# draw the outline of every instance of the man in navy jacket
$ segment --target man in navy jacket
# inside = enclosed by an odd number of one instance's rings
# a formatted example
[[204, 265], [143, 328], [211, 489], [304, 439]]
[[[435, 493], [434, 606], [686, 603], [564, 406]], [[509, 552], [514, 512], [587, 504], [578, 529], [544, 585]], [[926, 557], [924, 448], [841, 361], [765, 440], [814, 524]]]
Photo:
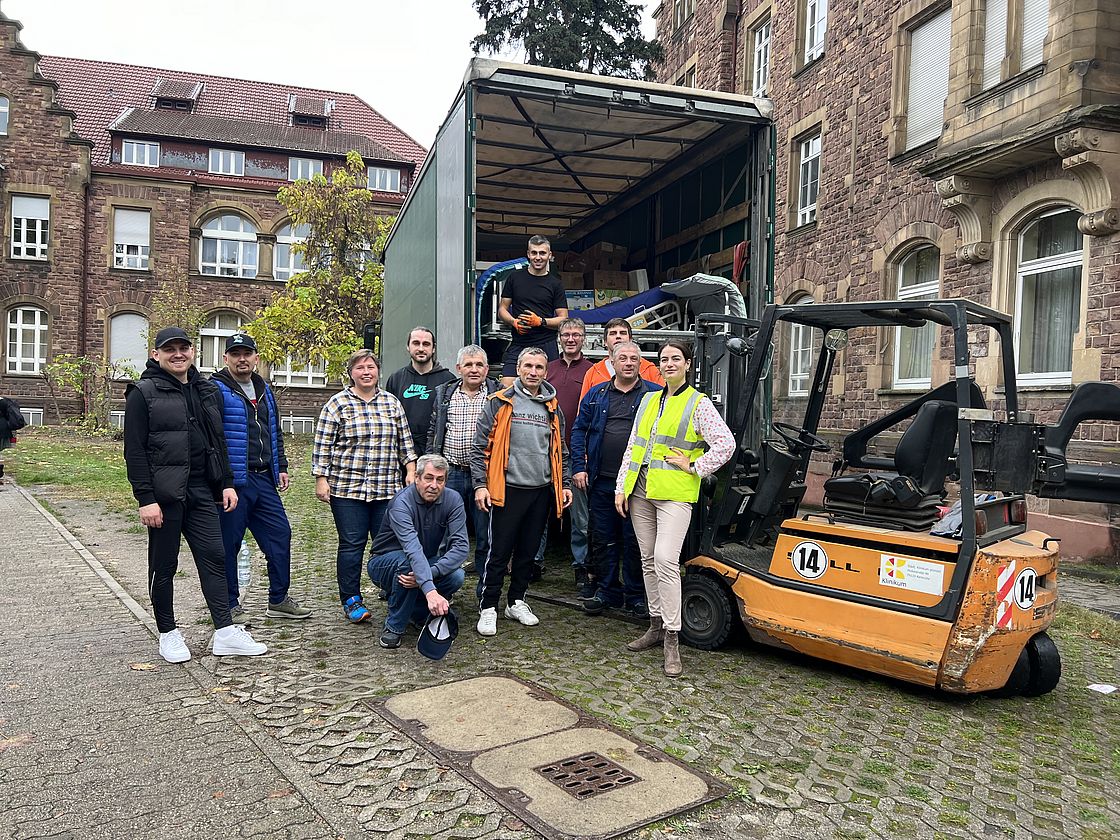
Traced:
[[609, 355], [615, 373], [611, 379], [590, 389], [581, 402], [572, 431], [571, 448], [573, 484], [585, 488], [588, 495], [591, 554], [590, 572], [597, 582], [595, 595], [582, 603], [587, 614], [597, 614], [608, 608], [624, 608], [637, 615], [646, 614], [645, 593], [637, 544], [630, 519], [619, 515], [615, 508], [615, 481], [627, 451], [627, 444], [638, 408], [645, 393], [660, 390], [660, 386], [639, 377], [641, 358], [638, 345], [625, 340], [615, 345]]
[[227, 338], [224, 359], [227, 367], [211, 376], [222, 395], [226, 445], [240, 502], [234, 510], [221, 514], [220, 521], [223, 539], [230, 607], [235, 621], [244, 618], [237, 574], [237, 556], [247, 527], [266, 556], [269, 581], [269, 601], [266, 616], [278, 618], [299, 619], [310, 617], [312, 611], [301, 606], [289, 596], [291, 528], [278, 493], [289, 487], [288, 465], [284, 449], [277, 404], [270, 387], [255, 371], [259, 360], [256, 343], [250, 335], [238, 333]]

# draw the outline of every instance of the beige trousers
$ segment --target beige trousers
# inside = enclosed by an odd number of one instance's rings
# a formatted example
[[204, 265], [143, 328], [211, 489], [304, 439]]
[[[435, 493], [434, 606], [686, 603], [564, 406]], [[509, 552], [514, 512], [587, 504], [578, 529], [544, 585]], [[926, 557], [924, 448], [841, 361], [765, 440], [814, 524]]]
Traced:
[[692, 505], [685, 502], [650, 500], [635, 493], [628, 498], [629, 513], [640, 550], [641, 562], [648, 607], [651, 616], [661, 616], [665, 630], [679, 631], [681, 627], [681, 588], [680, 555], [691, 519]]

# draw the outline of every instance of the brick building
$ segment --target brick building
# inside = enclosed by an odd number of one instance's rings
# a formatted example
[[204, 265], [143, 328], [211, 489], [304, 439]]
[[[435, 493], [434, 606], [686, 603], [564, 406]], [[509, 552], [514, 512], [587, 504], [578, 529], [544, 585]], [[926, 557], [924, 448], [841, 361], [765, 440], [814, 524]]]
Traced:
[[[274, 196], [282, 184], [342, 165], [350, 149], [363, 155], [378, 209], [393, 215], [398, 209], [426, 150], [353, 94], [113, 63], [40, 55], [22, 45], [19, 23], [0, 14], [0, 227], [4, 251], [0, 264], [0, 311], [5, 329], [0, 366], [0, 394], [16, 397], [34, 421], [53, 420], [40, 370], [57, 353], [93, 355], [141, 366], [145, 357], [151, 294], [162, 280], [185, 272], [209, 316], [199, 345], [199, 368], [220, 368], [224, 337], [248, 321], [300, 264], [290, 245], [299, 239]], [[285, 392], [282, 400], [288, 427], [306, 432], [320, 405], [337, 386], [328, 386], [322, 370], [288, 363], [267, 372]], [[77, 412], [77, 400], [67, 400], [63, 412]]]
[[[1120, 381], [1120, 8], [1114, 0], [869, 0], [665, 0], [654, 14], [666, 55], [661, 81], [771, 97], [776, 121], [775, 301], [785, 303], [937, 296], [969, 298], [1014, 314], [1023, 408], [1052, 423], [1077, 383], [1093, 380]], [[838, 370], [826, 424], [848, 430], [948, 378], [951, 356], [944, 334], [903, 328], [855, 333]], [[797, 327], [784, 336], [775, 382], [776, 414], [801, 408], [816, 349], [809, 331]], [[1092, 425], [1072, 456], [1120, 464], [1117, 423]], [[1071, 514], [1120, 525], [1120, 509], [1035, 500], [1040, 513]], [[998, 370], [984, 342], [975, 344], [975, 377], [990, 402], [999, 402]], [[1116, 527], [1096, 529], [1091, 552], [1119, 550]]]

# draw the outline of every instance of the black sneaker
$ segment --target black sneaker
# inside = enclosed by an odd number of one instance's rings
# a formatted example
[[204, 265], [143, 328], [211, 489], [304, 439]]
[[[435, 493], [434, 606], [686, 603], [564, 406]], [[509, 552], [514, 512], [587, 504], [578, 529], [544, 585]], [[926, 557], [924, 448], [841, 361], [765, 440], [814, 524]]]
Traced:
[[584, 611], [588, 615], [598, 615], [604, 612], [608, 605], [605, 601], [596, 596], [583, 600], [581, 605]]
[[628, 616], [644, 619], [649, 617], [648, 607], [645, 601], [640, 601], [626, 606], [624, 609], [624, 613]]
[[379, 641], [380, 647], [390, 649], [398, 648], [401, 646], [402, 634], [393, 631], [387, 628], [385, 628], [380, 636]]

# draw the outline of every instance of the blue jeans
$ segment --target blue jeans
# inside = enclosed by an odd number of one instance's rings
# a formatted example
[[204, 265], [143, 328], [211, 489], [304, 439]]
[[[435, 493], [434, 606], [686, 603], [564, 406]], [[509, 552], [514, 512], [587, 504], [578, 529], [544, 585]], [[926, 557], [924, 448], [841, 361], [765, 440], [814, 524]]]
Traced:
[[[598, 585], [596, 596], [611, 606], [635, 606], [645, 602], [645, 590], [638, 545], [630, 518], [619, 516], [615, 507], [615, 478], [601, 475], [589, 486], [589, 502], [593, 564], [590, 570]], [[620, 587], [619, 580], [620, 570], [622, 582]]]
[[[573, 484], [572, 488], [573, 500], [569, 510], [571, 518], [571, 537], [572, 567], [587, 566], [589, 550], [589, 512], [587, 491], [578, 489]], [[548, 543], [548, 525], [546, 525], [535, 558], [535, 562], [538, 566], [543, 565], [543, 557]], [[551, 522], [551, 515], [547, 522]]]
[[248, 472], [246, 485], [237, 488], [239, 505], [232, 511], [222, 512], [219, 518], [225, 553], [225, 567], [230, 606], [238, 605], [240, 596], [237, 574], [237, 555], [247, 528], [266, 557], [269, 582], [269, 604], [279, 604], [287, 597], [290, 584], [290, 562], [291, 528], [271, 473]]
[[[430, 615], [425, 596], [418, 587], [408, 588], [401, 585], [397, 579], [398, 575], [406, 574], [412, 571], [410, 561], [402, 549], [369, 558], [367, 569], [370, 579], [382, 589], [389, 592], [387, 603], [386, 629], [396, 633], [403, 633], [410, 620], [420, 624]], [[442, 576], [433, 578], [436, 589], [444, 598], [450, 599], [463, 585], [465, 574], [461, 567]]]
[[330, 504], [339, 538], [336, 566], [340, 602], [344, 604], [353, 596], [361, 596], [361, 573], [367, 541], [372, 540], [380, 529], [383, 518], [391, 499], [364, 501], [331, 496]]
[[473, 483], [469, 468], [451, 465], [446, 484], [447, 488], [454, 490], [461, 496], [468, 516], [468, 522], [472, 524], [475, 538], [473, 568], [475, 573], [480, 575], [489, 551], [489, 515], [477, 508], [474, 497]]

